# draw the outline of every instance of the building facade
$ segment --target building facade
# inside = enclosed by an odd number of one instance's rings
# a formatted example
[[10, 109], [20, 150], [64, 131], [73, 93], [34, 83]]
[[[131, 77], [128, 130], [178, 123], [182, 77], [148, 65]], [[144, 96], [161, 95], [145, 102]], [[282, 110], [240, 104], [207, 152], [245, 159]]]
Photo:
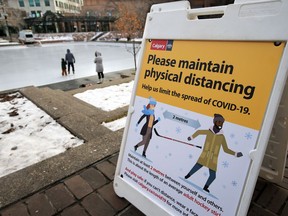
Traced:
[[[2, 29], [7, 29], [8, 26], [11, 30], [18, 31], [24, 28], [32, 29], [34, 33], [47, 33], [70, 32], [86, 32], [90, 31], [94, 32], [101, 31], [114, 31], [114, 23], [119, 17], [119, 8], [124, 7], [130, 11], [137, 13], [138, 18], [144, 25], [147, 14], [153, 4], [168, 2], [174, 1], [172, 0], [147, 0], [143, 1], [135, 0], [0, 0], [3, 4], [8, 15], [6, 25], [4, 22], [0, 22], [0, 31], [2, 24]], [[191, 8], [195, 8], [216, 6], [234, 3], [234, 0], [189, 0]], [[21, 13], [22, 18], [26, 22], [23, 24], [14, 24], [19, 17], [15, 19], [15, 11], [22, 11], [16, 13], [18, 17]]]
[[26, 12], [25, 11], [9, 7], [8, 6], [8, 2], [11, 0], [0, 0], [0, 37], [5, 36], [10, 36], [10, 32], [12, 34], [16, 34], [18, 33], [18, 29], [22, 29], [25, 25], [24, 18], [26, 16]]
[[104, 32], [111, 30], [110, 25], [115, 21], [116, 17], [106, 16], [101, 16], [97, 17], [91, 16], [92, 17], [82, 16], [65, 16], [58, 13], [54, 13], [48, 10], [42, 17], [38, 17], [34, 18], [34, 17], [24, 19], [28, 28], [32, 30], [35, 33], [54, 33], [77, 32], [95, 32], [99, 31]]
[[26, 11], [27, 15], [27, 17], [41, 17], [46, 11], [50, 11], [54, 13], [58, 13], [62, 14], [65, 13], [76, 14], [80, 14], [83, 4], [83, 0], [9, 0], [8, 2], [8, 6], [12, 8], [18, 9]]
[[6, 4], [8, 8], [12, 8], [20, 10], [25, 11], [26, 15], [23, 18], [26, 24], [26, 28], [32, 29], [34, 33], [47, 33], [70, 32], [100, 31], [110, 31], [110, 23], [115, 21], [114, 17], [103, 14], [98, 16], [86, 16], [81, 15], [82, 8], [84, 3], [83, 0], [8, 0]]

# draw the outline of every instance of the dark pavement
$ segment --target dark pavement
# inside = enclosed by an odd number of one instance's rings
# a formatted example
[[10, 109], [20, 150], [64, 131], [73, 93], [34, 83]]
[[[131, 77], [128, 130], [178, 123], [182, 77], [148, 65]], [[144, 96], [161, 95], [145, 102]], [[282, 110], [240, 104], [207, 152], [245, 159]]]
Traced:
[[[28, 196], [21, 200], [8, 206], [0, 211], [2, 216], [34, 216], [38, 215], [45, 216], [55, 215], [68, 216], [111, 216], [115, 215], [128, 216], [140, 216], [145, 215], [127, 201], [118, 197], [113, 190], [113, 177], [117, 162], [118, 154], [115, 154], [96, 162], [92, 165], [83, 169], [76, 173], [53, 184], [48, 186], [37, 192]], [[287, 200], [288, 194], [287, 190], [270, 183], [262, 179], [259, 179], [256, 186], [248, 215], [251, 216], [273, 216], [277, 215], [288, 216], [288, 205]]]

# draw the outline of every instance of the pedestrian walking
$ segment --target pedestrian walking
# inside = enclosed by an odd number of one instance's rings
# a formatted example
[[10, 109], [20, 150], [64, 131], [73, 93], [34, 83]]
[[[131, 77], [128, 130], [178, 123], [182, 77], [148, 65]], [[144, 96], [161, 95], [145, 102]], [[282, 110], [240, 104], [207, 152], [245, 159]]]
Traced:
[[96, 65], [96, 73], [97, 71], [99, 81], [97, 83], [99, 84], [103, 82], [104, 80], [104, 73], [103, 60], [100, 52], [96, 51], [95, 54], [95, 58], [94, 62]]
[[67, 53], [66, 54], [65, 59], [68, 65], [68, 74], [70, 74], [70, 65], [72, 68], [73, 74], [75, 74], [74, 63], [76, 62], [74, 56], [71, 52], [70, 49], [67, 49]]
[[67, 76], [67, 72], [66, 67], [67, 63], [63, 57], [61, 60], [62, 75], [63, 76]]

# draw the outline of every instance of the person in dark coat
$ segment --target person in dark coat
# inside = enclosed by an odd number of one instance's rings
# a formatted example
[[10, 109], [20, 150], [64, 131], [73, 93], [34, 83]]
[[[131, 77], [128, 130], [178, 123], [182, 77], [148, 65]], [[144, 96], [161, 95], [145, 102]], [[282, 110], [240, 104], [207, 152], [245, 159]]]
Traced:
[[70, 51], [70, 49], [67, 49], [67, 52], [65, 56], [65, 59], [68, 65], [68, 74], [70, 74], [70, 65], [72, 68], [73, 74], [75, 73], [74, 64], [76, 62], [74, 56]]
[[158, 123], [160, 121], [160, 117], [159, 116], [157, 120], [155, 120], [154, 109], [156, 105], [157, 102], [156, 101], [154, 98], [150, 97], [149, 99], [149, 103], [146, 107], [144, 104], [143, 108], [144, 108], [142, 111], [143, 115], [140, 118], [136, 125], [137, 127], [144, 118], [147, 120], [146, 121], [142, 128], [140, 133], [142, 136], [142, 141], [141, 141], [136, 145], [134, 146], [134, 150], [137, 151], [137, 148], [143, 145], [144, 145], [144, 147], [142, 155], [144, 157], [146, 157], [146, 151], [152, 137], [152, 132], [154, 125]]
[[67, 76], [67, 72], [66, 67], [67, 63], [63, 57], [61, 60], [61, 61], [62, 76]]

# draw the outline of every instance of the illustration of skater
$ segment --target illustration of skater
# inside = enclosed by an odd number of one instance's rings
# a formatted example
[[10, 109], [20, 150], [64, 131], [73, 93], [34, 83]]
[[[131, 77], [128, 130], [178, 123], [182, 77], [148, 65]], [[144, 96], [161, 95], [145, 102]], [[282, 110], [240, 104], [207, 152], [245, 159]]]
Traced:
[[159, 116], [157, 120], [155, 120], [154, 109], [157, 103], [155, 99], [151, 97], [149, 97], [149, 102], [147, 106], [144, 105], [143, 108], [142, 112], [143, 114], [140, 118], [136, 125], [137, 128], [138, 126], [145, 117], [146, 119], [146, 121], [142, 128], [140, 133], [142, 136], [142, 141], [141, 141], [136, 145], [134, 146], [134, 150], [137, 151], [138, 147], [144, 145], [144, 147], [142, 155], [144, 157], [146, 157], [146, 151], [150, 142], [152, 135], [153, 126], [159, 122], [160, 121], [160, 117]]
[[204, 166], [209, 168], [209, 176], [207, 180], [203, 189], [207, 192], [210, 192], [208, 188], [211, 184], [216, 178], [217, 165], [220, 148], [222, 147], [225, 153], [239, 157], [244, 155], [240, 152], [236, 152], [228, 148], [225, 137], [222, 130], [223, 125], [225, 120], [223, 116], [219, 114], [214, 114], [214, 118], [213, 121], [214, 125], [208, 130], [200, 130], [196, 131], [193, 135], [188, 137], [188, 142], [200, 135], [205, 135], [206, 137], [204, 145], [203, 150], [197, 162], [196, 163], [185, 177], [187, 179], [201, 168]]

